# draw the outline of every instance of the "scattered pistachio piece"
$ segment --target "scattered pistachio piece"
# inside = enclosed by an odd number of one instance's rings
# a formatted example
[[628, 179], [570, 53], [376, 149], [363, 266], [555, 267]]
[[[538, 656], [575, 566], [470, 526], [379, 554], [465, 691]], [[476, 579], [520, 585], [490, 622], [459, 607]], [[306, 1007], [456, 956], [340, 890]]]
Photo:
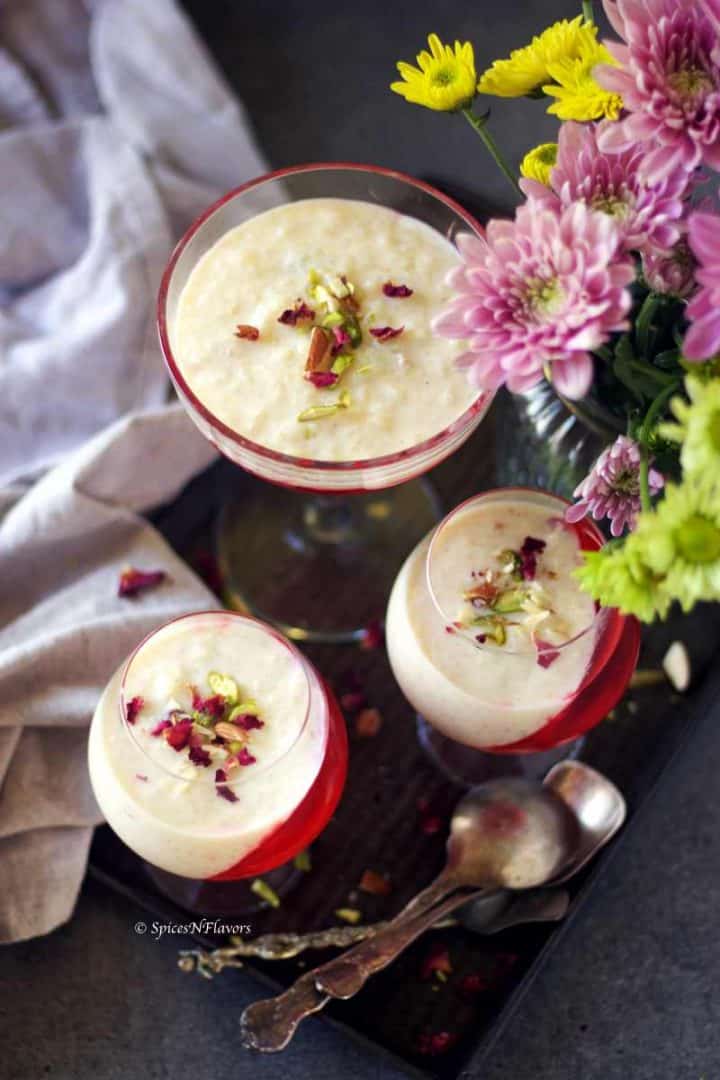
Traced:
[[495, 601], [492, 605], [493, 609], [500, 613], [506, 614], [523, 610], [523, 604], [527, 598], [527, 591], [522, 588], [513, 588], [501, 592]]
[[637, 669], [631, 677], [629, 685], [631, 689], [638, 689], [660, 684], [666, 682], [666, 675], [661, 669]]
[[296, 869], [303, 872], [308, 872], [312, 869], [310, 854], [308, 850], [303, 850], [294, 857], [293, 864]]
[[352, 925], [357, 925], [360, 921], [362, 917], [362, 913], [357, 909], [344, 907], [335, 910], [335, 915], [343, 921]]
[[256, 878], [252, 883], [250, 887], [252, 892], [271, 907], [275, 909], [279, 908], [281, 904], [280, 898], [273, 888], [265, 881], [260, 878]]
[[238, 716], [250, 714], [257, 716], [260, 711], [256, 701], [252, 699], [243, 700], [233, 708], [227, 720], [234, 723]]

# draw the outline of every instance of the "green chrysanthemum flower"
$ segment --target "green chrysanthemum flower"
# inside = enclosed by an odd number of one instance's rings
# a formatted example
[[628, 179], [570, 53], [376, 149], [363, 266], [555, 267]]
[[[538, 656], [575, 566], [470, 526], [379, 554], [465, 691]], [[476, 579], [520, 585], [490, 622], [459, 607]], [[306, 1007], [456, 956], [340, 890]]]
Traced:
[[689, 402], [679, 396], [671, 401], [670, 408], [678, 423], [669, 422], [659, 425], [659, 432], [661, 436], [681, 444], [681, 463], [686, 476], [695, 480], [705, 482], [714, 482], [720, 473], [720, 379], [705, 380], [693, 375], [689, 375], [684, 379]]
[[632, 538], [645, 565], [658, 577], [660, 591], [671, 599], [678, 600], [684, 611], [689, 611], [697, 601], [720, 601], [720, 486], [718, 481], [702, 483], [688, 476], [681, 485], [668, 485], [663, 499], [652, 513], [639, 515], [637, 531]]
[[658, 577], [644, 559], [642, 549], [637, 540], [637, 533], [632, 533], [622, 545], [608, 544], [596, 552], [584, 552], [584, 563], [574, 573], [584, 590], [589, 593], [604, 606], [618, 608], [623, 614], [636, 616], [644, 622], [652, 622], [656, 615], [664, 618], [670, 605], [670, 598], [663, 589], [662, 577]]

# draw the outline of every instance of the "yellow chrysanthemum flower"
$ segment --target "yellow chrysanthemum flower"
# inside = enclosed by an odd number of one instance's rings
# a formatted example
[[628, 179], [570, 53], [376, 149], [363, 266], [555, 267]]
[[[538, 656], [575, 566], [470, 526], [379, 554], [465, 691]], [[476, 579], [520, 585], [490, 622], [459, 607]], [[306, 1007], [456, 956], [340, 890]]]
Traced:
[[550, 177], [557, 158], [558, 144], [553, 142], [548, 142], [539, 145], [528, 152], [523, 159], [520, 165], [520, 172], [522, 176], [539, 182], [546, 185], [550, 185]]
[[565, 19], [555, 23], [538, 36], [534, 37], [529, 45], [512, 51], [509, 58], [497, 60], [482, 75], [478, 84], [478, 91], [485, 94], [509, 98], [519, 97], [537, 92], [551, 78], [549, 67], [560, 60], [578, 58], [583, 51], [596, 46], [597, 28], [581, 15], [572, 20]]
[[605, 118], [616, 120], [622, 110], [623, 102], [619, 94], [605, 90], [593, 77], [595, 67], [600, 64], [618, 65], [606, 47], [594, 41], [590, 47], [584, 46], [579, 57], [559, 59], [548, 65], [548, 71], [553, 82], [543, 85], [543, 92], [557, 100], [546, 110], [563, 120], [590, 121]]
[[443, 44], [436, 34], [429, 34], [428, 41], [430, 52], [423, 50], [417, 56], [418, 68], [401, 60], [396, 66], [403, 80], [392, 83], [390, 88], [410, 102], [438, 111], [453, 111], [470, 104], [476, 92], [476, 75], [473, 46], [468, 41], [462, 44], [456, 40], [454, 47]]

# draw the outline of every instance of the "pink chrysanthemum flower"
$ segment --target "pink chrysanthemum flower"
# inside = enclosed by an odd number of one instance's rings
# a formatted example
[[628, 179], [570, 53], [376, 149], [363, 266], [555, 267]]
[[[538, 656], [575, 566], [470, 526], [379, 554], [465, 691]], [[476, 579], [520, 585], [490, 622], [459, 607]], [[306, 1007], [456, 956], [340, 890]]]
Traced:
[[652, 184], [679, 165], [689, 173], [704, 162], [715, 170], [720, 167], [720, 51], [712, 21], [696, 0], [604, 0], [605, 11], [611, 23], [626, 44], [606, 42], [607, 47], [621, 67], [602, 65], [595, 69], [594, 76], [603, 87], [621, 94], [628, 116], [604, 129], [599, 141], [604, 152], [623, 152], [640, 143], [644, 144], [643, 176]]
[[683, 353], [686, 358], [695, 361], [701, 361], [713, 357], [720, 352], [720, 215], [698, 211], [689, 217], [688, 232], [690, 248], [701, 266], [695, 272], [695, 278], [700, 288], [688, 305], [686, 313], [691, 325], [683, 342]]
[[682, 235], [669, 251], [651, 251], [643, 255], [642, 265], [643, 275], [647, 284], [652, 291], [682, 299], [688, 298], [695, 289], [695, 281], [696, 261], [689, 246], [686, 235]]
[[513, 393], [526, 390], [540, 380], [547, 370], [558, 392], [577, 400], [588, 391], [594, 373], [591, 351], [604, 343], [613, 332], [628, 328], [625, 317], [632, 301], [626, 287], [634, 278], [633, 260], [621, 250], [619, 228], [613, 219], [578, 202], [560, 211], [530, 202], [519, 207], [514, 221], [492, 220], [483, 238], [466, 234], [457, 240], [464, 263], [451, 273], [449, 282], [460, 293], [434, 321], [434, 330], [445, 337], [468, 340], [469, 348], [457, 361], [477, 387], [492, 390], [505, 383]]
[[614, 218], [620, 227], [624, 248], [640, 252], [670, 249], [680, 236], [679, 222], [683, 215], [683, 197], [688, 186], [688, 175], [683, 168], [676, 166], [661, 180], [651, 185], [640, 179], [639, 171], [645, 155], [644, 148], [635, 146], [618, 153], [606, 154], [599, 148], [602, 133], [614, 122], [605, 121], [596, 126], [569, 122], [562, 125], [559, 136], [557, 159], [550, 178], [550, 187], [532, 180], [520, 180], [521, 186], [528, 197], [548, 201], [556, 200], [563, 207], [577, 200]]
[[[639, 474], [641, 458], [640, 446], [628, 436], [620, 435], [613, 444], [602, 452], [588, 475], [573, 493], [580, 500], [566, 511], [565, 517], [568, 522], [575, 523], [590, 513], [596, 521], [607, 517], [611, 523], [610, 529], [613, 536], [619, 537], [626, 528], [632, 530], [635, 525], [636, 516], [641, 507]], [[651, 494], [657, 493], [664, 486], [664, 477], [652, 467], [649, 471], [649, 486]]]

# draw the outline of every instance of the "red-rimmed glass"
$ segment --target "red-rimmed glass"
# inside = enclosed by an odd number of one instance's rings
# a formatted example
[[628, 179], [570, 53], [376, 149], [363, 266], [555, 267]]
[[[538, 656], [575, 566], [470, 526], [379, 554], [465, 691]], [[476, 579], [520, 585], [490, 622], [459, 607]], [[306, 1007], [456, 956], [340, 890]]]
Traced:
[[[428, 722], [422, 696], [391, 640], [400, 620], [388, 616], [388, 645], [395, 674], [406, 696], [418, 711], [420, 740], [443, 770], [455, 780], [474, 783], [489, 777], [507, 773], [544, 773], [551, 764], [579, 750], [578, 740], [608, 714], [624, 694], [636, 665], [640, 642], [640, 630], [637, 620], [622, 615], [615, 609], [596, 607], [593, 621], [571, 639], [552, 646], [553, 651], [573, 650], [587, 644], [582, 640], [592, 633], [595, 639], [589, 662], [578, 685], [565, 699], [561, 708], [546, 719], [542, 726], [525, 737], [495, 745], [486, 745], [480, 731], [474, 744], [471, 732], [466, 732], [461, 740], [450, 716], [446, 725], [437, 714]], [[569, 503], [556, 495], [522, 488], [503, 488], [473, 497], [454, 509], [437, 527], [424, 555], [425, 583], [433, 602], [431, 608], [439, 623], [461, 641], [464, 648], [488, 651], [498, 647], [490, 643], [478, 643], [474, 635], [452, 627], [453, 613], [442, 610], [433, 589], [433, 554], [444, 529], [457, 521], [458, 517], [480, 503], [527, 498], [546, 507], [549, 516], [562, 518]], [[592, 521], [586, 520], [563, 526], [575, 533], [581, 550], [598, 550], [606, 541]], [[527, 653], [517, 653], [518, 679], [522, 676], [521, 664], [527, 661]], [[502, 647], [505, 655], [513, 655], [512, 650]]]
[[[231, 851], [236, 833], [240, 850], [246, 846], [242, 808], [267, 791], [267, 782], [280, 784], [293, 755], [308, 753], [306, 738], [314, 746], [322, 738], [322, 751], [319, 763], [313, 749], [316, 772], [311, 782], [285, 816], [239, 858], [204, 880], [188, 878], [156, 864], [164, 862], [164, 832], [175, 839], [175, 829], [158, 819], [158, 836], [152, 836], [152, 815], [141, 798], [145, 785], [136, 788], [140, 794], [133, 803], [133, 789], [123, 784], [107, 760], [110, 752], [101, 736], [103, 717], [95, 715], [90, 743], [90, 767], [95, 796], [110, 826], [144, 860], [149, 875], [163, 892], [189, 909], [207, 912], [240, 912], [258, 903], [243, 880], [261, 875], [277, 891], [283, 891], [294, 876], [290, 859], [309, 846], [329, 821], [341, 796], [347, 772], [347, 737], [342, 713], [329, 687], [298, 649], [274, 629], [253, 618], [233, 612], [209, 611], [180, 616], [151, 632], [135, 649], [114, 678], [118, 727], [124, 734], [123, 744], [148, 774], [150, 768], [174, 781], [188, 779], [152, 755], [153, 744], [139, 739], [135, 726], [127, 722], [127, 687], [134, 663], [142, 661], [143, 649], [160, 635], [184, 622], [196, 634], [214, 634], [218, 620], [235, 620], [268, 637], [273, 645], [287, 651], [307, 695], [304, 701], [304, 716], [293, 739], [274, 760], [231, 772], [224, 784], [237, 796], [237, 827], [234, 832], [228, 812], [221, 827], [208, 833], [211, 843], [219, 838]], [[138, 814], [147, 817], [146, 830], [127, 829]], [[188, 844], [202, 842], [202, 836], [188, 836]], [[201, 775], [200, 780], [212, 785], [212, 777]], [[109, 699], [105, 707], [114, 708]]]
[[[253, 180], [222, 197], [193, 224], [174, 251], [163, 276], [158, 301], [158, 324], [161, 346], [173, 383], [191, 419], [227, 458], [255, 476], [287, 489], [283, 494], [258, 484], [227, 505], [219, 536], [221, 563], [229, 593], [239, 605], [280, 626], [289, 636], [302, 639], [347, 640], [357, 636], [365, 624], [380, 613], [391, 582], [406, 551], [437, 519], [437, 501], [418, 478], [453, 453], [472, 433], [488, 410], [492, 395], [480, 393], [469, 408], [443, 430], [416, 445], [382, 457], [343, 461], [321, 461], [288, 455], [253, 442], [227, 426], [206, 407], [189, 386], [173, 356], [172, 329], [180, 295], [198, 259], [230, 229], [273, 207], [298, 200], [327, 197], [376, 203], [422, 221], [452, 241], [459, 232], [480, 231], [476, 220], [455, 202], [425, 183], [388, 169], [349, 163], [322, 163], [284, 169]], [[361, 580], [352, 621], [340, 624], [324, 598]], [[303, 597], [276, 584], [297, 576], [304, 580]]]

